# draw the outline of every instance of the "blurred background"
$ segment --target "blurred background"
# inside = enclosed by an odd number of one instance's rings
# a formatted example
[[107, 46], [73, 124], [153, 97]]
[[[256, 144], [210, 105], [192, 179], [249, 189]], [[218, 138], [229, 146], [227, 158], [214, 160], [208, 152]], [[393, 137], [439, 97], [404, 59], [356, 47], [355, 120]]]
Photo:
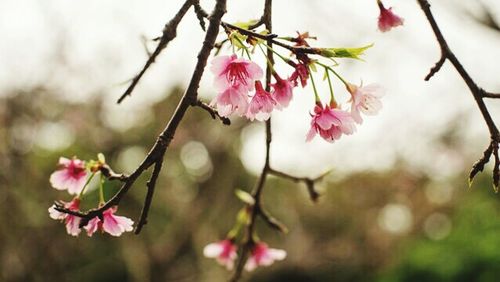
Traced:
[[[264, 161], [264, 124], [233, 117], [231, 127], [222, 126], [196, 107], [188, 111], [167, 154], [146, 228], [139, 236], [127, 233], [118, 239], [102, 233], [90, 238], [83, 234], [76, 238], [67, 235], [63, 225], [49, 218], [47, 210], [54, 200], [71, 200], [69, 195], [51, 188], [48, 180], [60, 156], [93, 159], [102, 151], [115, 171], [129, 173], [139, 164], [172, 113], [190, 77], [204, 35], [191, 11], [179, 26], [178, 35], [139, 84], [132, 96], [119, 106], [115, 102], [127, 85], [126, 81], [140, 69], [154, 43], [150, 39], [159, 36], [163, 27], [184, 1], [137, 0], [81, 1], [0, 0], [0, 227], [0, 281], [224, 281], [230, 275], [213, 260], [202, 257], [202, 247], [225, 236], [242, 204], [233, 194], [235, 188], [251, 191]], [[416, 1], [384, 1], [405, 19], [405, 26], [384, 34], [376, 31], [377, 1], [356, 0], [304, 1], [274, 0], [274, 32], [280, 35], [295, 35], [296, 30], [318, 36], [317, 46], [358, 46], [375, 43], [361, 62], [341, 61], [340, 71], [349, 82], [379, 83], [385, 87], [384, 108], [377, 117], [366, 118], [357, 133], [332, 144], [319, 139], [304, 143], [314, 102], [312, 88], [298, 89], [289, 108], [273, 115], [273, 141], [271, 163], [276, 169], [300, 176], [314, 177], [330, 169], [332, 173], [318, 186], [323, 196], [313, 205], [304, 186], [270, 177], [265, 192], [265, 206], [291, 229], [285, 236], [258, 224], [259, 236], [273, 247], [287, 250], [287, 260], [245, 275], [243, 281], [497, 281], [500, 276], [500, 225], [498, 196], [491, 187], [491, 163], [468, 190], [467, 174], [474, 161], [479, 158], [489, 142], [488, 131], [466, 87], [449, 63], [428, 83], [422, 80], [439, 56], [439, 48]], [[499, 93], [500, 4], [493, 0], [470, 1], [434, 0], [432, 9], [450, 45], [479, 86]], [[259, 18], [264, 1], [229, 1], [225, 20], [230, 22]], [[137, 220], [145, 194], [145, 174], [121, 203], [119, 214]], [[206, 72], [199, 92], [207, 102], [214, 96], [211, 73]], [[495, 121], [500, 115], [499, 101], [487, 101]], [[93, 207], [97, 198], [95, 190], [84, 199], [84, 207]], [[348, 99], [340, 84], [335, 84], [340, 102]], [[107, 186], [109, 196], [118, 188], [114, 182]], [[201, 4], [210, 11], [214, 1], [206, 0]], [[291, 71], [284, 66], [277, 66], [284, 74]], [[327, 85], [319, 87], [327, 98]]]

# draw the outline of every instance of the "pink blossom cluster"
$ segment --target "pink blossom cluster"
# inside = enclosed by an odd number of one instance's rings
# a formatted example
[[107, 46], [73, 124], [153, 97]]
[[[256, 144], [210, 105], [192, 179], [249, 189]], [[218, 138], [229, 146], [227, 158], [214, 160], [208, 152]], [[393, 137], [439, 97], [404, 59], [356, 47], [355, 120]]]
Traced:
[[[77, 195], [69, 202], [60, 201], [63, 207], [71, 211], [78, 212], [85, 187], [88, 185], [89, 169], [86, 165], [85, 161], [80, 160], [75, 157], [71, 159], [61, 157], [59, 160], [59, 169], [50, 175], [50, 182], [53, 188], [60, 190], [67, 190], [70, 195]], [[108, 233], [113, 236], [119, 236], [124, 232], [132, 231], [133, 221], [126, 217], [114, 215], [118, 207], [113, 207], [103, 211], [102, 218], [96, 217], [90, 220], [84, 227], [88, 236], [92, 236], [97, 230]], [[66, 230], [69, 235], [76, 236], [80, 234], [81, 230], [80, 226], [81, 218], [75, 215], [57, 211], [55, 204], [48, 209], [50, 217], [53, 219], [63, 221], [66, 226]]]
[[260, 80], [263, 75], [262, 69], [255, 63], [249, 60], [243, 58], [239, 58], [235, 55], [229, 56], [219, 56], [213, 59], [211, 63], [211, 70], [215, 76], [214, 85], [219, 94], [212, 100], [211, 105], [216, 107], [218, 113], [222, 116], [228, 116], [232, 114], [236, 114], [240, 116], [244, 116], [253, 121], [255, 119], [261, 121], [269, 119], [271, 112], [275, 109], [282, 109], [287, 107], [293, 95], [292, 91], [295, 84], [289, 79], [283, 79], [275, 73], [276, 83], [270, 85], [271, 91], [266, 91]]
[[[294, 64], [295, 69], [288, 79], [282, 79], [275, 71], [273, 75], [276, 80], [275, 84], [270, 84], [271, 92], [265, 90], [260, 80], [263, 74], [262, 69], [254, 62], [233, 55], [231, 56], [218, 56], [212, 60], [211, 70], [215, 76], [214, 86], [220, 93], [212, 100], [211, 105], [216, 107], [221, 116], [227, 116], [234, 113], [240, 116], [244, 116], [253, 121], [255, 119], [262, 121], [267, 120], [274, 109], [280, 110], [288, 106], [293, 96], [293, 88], [300, 84], [305, 87], [310, 76], [307, 57], [302, 63]], [[311, 127], [305, 140], [310, 141], [318, 134], [328, 142], [333, 142], [343, 135], [352, 135], [356, 130], [356, 123], [361, 124], [363, 120], [361, 114], [368, 115], [375, 115], [383, 107], [379, 97], [383, 96], [380, 86], [373, 84], [363, 87], [347, 83], [346, 87], [351, 95], [351, 108], [349, 112], [341, 109], [333, 100], [329, 105], [323, 105], [317, 100], [312, 116]], [[253, 96], [248, 94], [253, 91]]]
[[[286, 259], [286, 251], [278, 249], [269, 248], [267, 244], [263, 242], [254, 242], [250, 250], [250, 256], [245, 265], [245, 269], [248, 271], [252, 271], [259, 266], [268, 266], [274, 263], [274, 261]], [[232, 270], [235, 261], [237, 257], [237, 247], [233, 239], [225, 239], [223, 240], [209, 244], [205, 247], [203, 252], [205, 257], [211, 258], [215, 258], [219, 264], [225, 266], [228, 270]]]
[[338, 139], [343, 135], [352, 135], [356, 130], [356, 124], [362, 124], [363, 120], [361, 114], [370, 116], [375, 115], [381, 110], [382, 106], [380, 99], [383, 95], [383, 90], [378, 84], [372, 84], [365, 86], [358, 86], [347, 83], [347, 89], [351, 96], [350, 102], [351, 106], [350, 111], [343, 110], [333, 101], [328, 105], [323, 106], [321, 103], [317, 103], [314, 109], [314, 114], [312, 114], [311, 127], [305, 140], [310, 141], [318, 134], [325, 140], [329, 142], [333, 142]]

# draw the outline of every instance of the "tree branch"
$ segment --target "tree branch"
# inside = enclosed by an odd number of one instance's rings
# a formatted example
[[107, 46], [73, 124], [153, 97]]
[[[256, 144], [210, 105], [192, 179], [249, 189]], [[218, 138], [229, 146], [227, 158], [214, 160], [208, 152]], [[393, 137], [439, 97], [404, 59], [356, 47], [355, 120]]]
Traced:
[[222, 116], [213, 108], [211, 106], [200, 100], [196, 100], [198, 101], [193, 105], [191, 106], [195, 106], [201, 108], [209, 113], [214, 120], [218, 118], [220, 120], [221, 120], [224, 125], [230, 125], [231, 123], [230, 119], [226, 117]]
[[329, 171], [324, 173], [321, 175], [315, 178], [303, 177], [298, 177], [279, 171], [272, 169], [270, 169], [269, 174], [289, 180], [298, 183], [298, 182], [302, 182], [306, 185], [310, 197], [313, 202], [317, 202], [318, 199], [321, 195], [316, 191], [315, 187], [315, 183], [322, 180], [325, 176], [329, 174]]
[[[493, 153], [497, 157], [500, 138], [500, 133], [486, 105], [483, 100], [483, 98], [500, 98], [499, 95], [490, 93], [485, 91], [480, 88], [467, 72], [456, 56], [449, 47], [431, 11], [429, 2], [426, 0], [417, 0], [417, 1], [431, 26], [441, 49], [441, 58], [431, 70], [425, 79], [428, 80], [436, 73], [437, 73], [446, 60], [450, 61], [468, 87], [479, 109], [488, 128], [491, 138], [489, 146], [484, 152], [483, 157], [474, 164], [469, 175], [469, 183], [471, 183], [474, 177], [478, 172], [483, 170], [484, 166], [489, 160]], [[496, 191], [498, 189], [498, 180], [500, 177], [495, 160], [495, 167], [493, 170], [493, 183]]]
[[198, 1], [192, 0], [186, 0], [177, 13], [164, 27], [162, 35], [158, 40], [159, 40], [158, 44], [154, 51], [150, 55], [148, 59], [145, 64], [141, 70], [132, 80], [129, 86], [126, 90], [117, 101], [117, 103], [121, 103], [125, 98], [131, 94], [140, 80], [144, 74], [155, 61], [158, 56], [167, 46], [169, 42], [173, 40], [176, 36], [177, 27], [180, 22], [191, 6]]
[[155, 164], [150, 180], [146, 183], [147, 188], [147, 192], [145, 200], [141, 214], [138, 222], [134, 232], [135, 234], [139, 234], [141, 232], [142, 228], [147, 222], [147, 218], [148, 214], [151, 204], [157, 180], [162, 168], [163, 158], [159, 158]]
[[[81, 217], [80, 227], [87, 225], [88, 221], [95, 217], [102, 217], [102, 213], [113, 206], [118, 205], [121, 199], [129, 190], [140, 175], [153, 164], [156, 164], [152, 176], [148, 185], [154, 186], [160, 169], [162, 160], [170, 143], [174, 136], [175, 132], [185, 113], [192, 103], [197, 101], [197, 91], [208, 59], [217, 37], [221, 20], [226, 11], [226, 0], [217, 0], [213, 13], [211, 14], [209, 24], [202, 47], [197, 57], [197, 63], [188, 87], [166, 127], [158, 137], [154, 145], [143, 161], [138, 167], [126, 180], [118, 192], [102, 206], [98, 208], [92, 209], [84, 213], [72, 211], [57, 203], [55, 209], [62, 212]], [[143, 214], [147, 215], [148, 211], [143, 209]], [[148, 187], [150, 194], [154, 188]]]

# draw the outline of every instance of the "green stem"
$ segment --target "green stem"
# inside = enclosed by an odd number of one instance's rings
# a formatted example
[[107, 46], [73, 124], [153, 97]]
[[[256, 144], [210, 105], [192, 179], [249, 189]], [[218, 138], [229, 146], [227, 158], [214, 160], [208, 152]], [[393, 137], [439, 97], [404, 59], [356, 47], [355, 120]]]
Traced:
[[266, 46], [266, 48], [270, 50], [281, 59], [286, 63], [288, 64], [290, 60], [286, 58], [280, 54], [275, 51], [274, 49], [267, 45], [268, 44], [263, 43], [264, 46]]
[[249, 54], [248, 48], [245, 45], [241, 40], [241, 39], [236, 36], [233, 37], [241, 44], [242, 48], [245, 52], [246, 53], [249, 60], [253, 60], [251, 58], [250, 52]]
[[327, 78], [329, 86], [330, 92], [331, 102], [329, 103], [333, 103], [332, 102], [336, 104], [337, 104], [335, 99], [334, 97], [334, 93], [332, 84], [331, 79], [329, 73], [329, 69], [325, 67], [325, 71]]
[[325, 68], [332, 72], [338, 79], [342, 81], [343, 84], [347, 87], [348, 87], [349, 83], [334, 70], [334, 69], [327, 65], [323, 64], [319, 62], [316, 62], [314, 63], [324, 67]]
[[308, 67], [308, 71], [311, 79], [312, 87], [313, 85], [313, 90], [315, 95], [315, 99], [316, 103], [320, 103], [321, 101], [319, 97], [318, 93], [313, 76], [313, 75], [309, 66]]
[[100, 179], [99, 192], [99, 204], [103, 204], [105, 203], [104, 194], [103, 190], [104, 190], [103, 186], [104, 182], [104, 177], [101, 173]]
[[277, 72], [274, 70], [274, 66], [273, 65], [266, 53], [260, 44], [257, 44], [259, 48], [263, 54], [266, 59], [266, 61], [271, 70], [271, 71], [273, 74]]
[[85, 190], [92, 179], [96, 173], [94, 171], [87, 180], [77, 198], [81, 198], [82, 197]]

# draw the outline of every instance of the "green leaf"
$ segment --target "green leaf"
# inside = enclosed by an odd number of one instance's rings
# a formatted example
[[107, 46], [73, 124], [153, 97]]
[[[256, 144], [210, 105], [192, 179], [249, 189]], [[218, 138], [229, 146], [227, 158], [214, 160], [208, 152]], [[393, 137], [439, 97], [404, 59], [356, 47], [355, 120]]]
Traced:
[[242, 201], [247, 204], [252, 205], [256, 204], [255, 203], [255, 199], [247, 192], [239, 189], [236, 189], [235, 192], [236, 196]]
[[102, 163], [105, 163], [105, 157], [103, 153], [98, 153], [98, 161]]
[[372, 44], [361, 47], [353, 48], [321, 48], [320, 51], [320, 55], [329, 58], [335, 57], [336, 58], [348, 58], [361, 60], [360, 55], [364, 55], [364, 51], [372, 47], [374, 45], [372, 42]]
[[240, 28], [246, 29], [248, 30], [250, 26], [252, 26], [256, 24], [260, 20], [256, 19], [253, 19], [246, 22], [237, 22], [232, 25], [239, 27]]

